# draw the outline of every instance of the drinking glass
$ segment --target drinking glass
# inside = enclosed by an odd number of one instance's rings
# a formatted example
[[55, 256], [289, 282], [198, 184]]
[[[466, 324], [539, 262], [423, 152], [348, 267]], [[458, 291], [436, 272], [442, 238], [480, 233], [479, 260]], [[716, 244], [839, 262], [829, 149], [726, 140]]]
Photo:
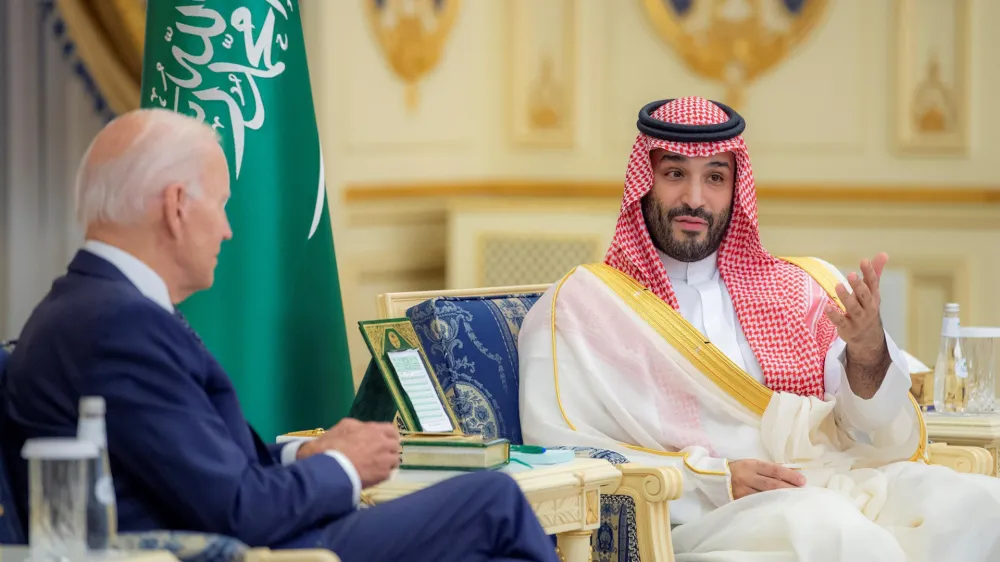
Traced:
[[1000, 327], [964, 327], [960, 329], [961, 346], [965, 360], [967, 374], [966, 385], [966, 403], [965, 414], [989, 414], [997, 412], [996, 395], [996, 366], [1000, 349]]
[[26, 440], [21, 456], [28, 461], [29, 481], [29, 549], [32, 562], [77, 561], [87, 558], [86, 525], [86, 510], [88, 473], [88, 460], [96, 458], [98, 451], [92, 442], [63, 438], [39, 438]]

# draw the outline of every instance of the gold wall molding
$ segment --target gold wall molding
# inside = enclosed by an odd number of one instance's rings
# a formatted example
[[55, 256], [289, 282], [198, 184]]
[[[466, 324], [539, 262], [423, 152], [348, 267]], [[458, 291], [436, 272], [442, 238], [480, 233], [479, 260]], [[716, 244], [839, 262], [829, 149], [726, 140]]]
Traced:
[[710, 0], [697, 0], [679, 3], [683, 9], [671, 0], [642, 0], [646, 13], [657, 34], [674, 50], [689, 69], [702, 77], [725, 84], [727, 90], [724, 102], [736, 108], [743, 106], [745, 89], [755, 80], [788, 58], [791, 52], [811, 34], [827, 10], [828, 0], [805, 0], [797, 11], [790, 9], [782, 2], [772, 2], [784, 25], [772, 26], [774, 13], [766, 14], [760, 2], [739, 3], [739, 7], [745, 8], [745, 13], [739, 14], [727, 9], [727, 3]]
[[[397, 199], [456, 199], [476, 197], [576, 199], [597, 198], [621, 198], [623, 186], [619, 181], [491, 181], [472, 180], [419, 183], [378, 184], [352, 184], [345, 186], [342, 196], [346, 203], [380, 202]], [[1000, 205], [1000, 186], [957, 186], [947, 187], [923, 185], [861, 184], [842, 185], [821, 183], [776, 183], [757, 186], [758, 200], [765, 201], [939, 205]]]
[[456, 19], [461, 0], [365, 0], [365, 14], [376, 41], [391, 69], [406, 85], [406, 106], [411, 111], [415, 110], [419, 102], [418, 82], [439, 64], [448, 38]]

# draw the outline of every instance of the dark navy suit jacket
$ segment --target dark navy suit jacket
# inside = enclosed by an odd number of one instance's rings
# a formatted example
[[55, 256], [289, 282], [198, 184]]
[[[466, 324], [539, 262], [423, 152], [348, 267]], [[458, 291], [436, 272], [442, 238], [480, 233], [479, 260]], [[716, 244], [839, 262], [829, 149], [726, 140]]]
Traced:
[[108, 444], [117, 499], [119, 531], [174, 529], [218, 533], [235, 537], [252, 546], [271, 546], [292, 541], [305, 544], [320, 528], [354, 510], [352, 482], [335, 458], [318, 454], [282, 467], [277, 446], [265, 446], [246, 422], [229, 378], [184, 322], [141, 294], [114, 265], [95, 255], [81, 250], [31, 315], [9, 361], [5, 385], [0, 391], [3, 416], [0, 420], [0, 442], [7, 461], [20, 515], [26, 516], [27, 496], [26, 466], [19, 453], [25, 438], [54, 436], [67, 437], [76, 435], [79, 399], [83, 395], [100, 395], [106, 399]]

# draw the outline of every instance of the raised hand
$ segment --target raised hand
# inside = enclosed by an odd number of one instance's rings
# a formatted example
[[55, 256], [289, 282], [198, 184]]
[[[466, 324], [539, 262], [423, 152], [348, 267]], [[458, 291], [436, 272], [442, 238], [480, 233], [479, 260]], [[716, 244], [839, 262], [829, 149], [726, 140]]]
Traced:
[[836, 291], [845, 309], [844, 314], [835, 305], [829, 305], [824, 313], [837, 327], [839, 337], [846, 342], [846, 374], [852, 390], [856, 395], [865, 399], [871, 399], [880, 388], [888, 371], [891, 361], [879, 310], [881, 302], [879, 286], [880, 278], [889, 257], [884, 253], [879, 253], [872, 261], [864, 260], [860, 263], [863, 279], [853, 272], [847, 277], [854, 294], [848, 292], [842, 283], [837, 285]]
[[853, 272], [846, 277], [854, 293], [849, 292], [843, 284], [838, 284], [835, 291], [846, 309], [843, 313], [834, 305], [829, 305], [824, 312], [837, 328], [838, 334], [849, 346], [857, 346], [874, 351], [884, 346], [884, 334], [879, 309], [881, 301], [879, 284], [881, 275], [888, 260], [887, 254], [880, 253], [872, 260], [861, 260], [860, 267], [863, 278]]

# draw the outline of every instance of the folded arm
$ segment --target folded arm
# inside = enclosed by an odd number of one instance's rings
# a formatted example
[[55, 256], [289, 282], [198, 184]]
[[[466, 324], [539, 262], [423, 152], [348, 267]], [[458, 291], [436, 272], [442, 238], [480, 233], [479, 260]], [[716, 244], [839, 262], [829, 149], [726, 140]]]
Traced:
[[109, 330], [99, 342], [101, 361], [87, 381], [84, 394], [99, 394], [106, 398], [108, 440], [114, 471], [123, 470], [146, 485], [144, 491], [189, 529], [230, 535], [252, 546], [274, 544], [353, 509], [354, 486], [336, 458], [321, 454], [284, 466], [280, 464], [265, 466], [245, 451], [250, 442], [249, 429], [244, 427], [245, 435], [227, 425], [217, 409], [239, 405], [224, 396], [234, 391], [228, 381], [206, 380], [210, 359], [171, 316], [141, 307], [120, 312], [120, 318], [110, 319], [104, 326], [128, 328]]

